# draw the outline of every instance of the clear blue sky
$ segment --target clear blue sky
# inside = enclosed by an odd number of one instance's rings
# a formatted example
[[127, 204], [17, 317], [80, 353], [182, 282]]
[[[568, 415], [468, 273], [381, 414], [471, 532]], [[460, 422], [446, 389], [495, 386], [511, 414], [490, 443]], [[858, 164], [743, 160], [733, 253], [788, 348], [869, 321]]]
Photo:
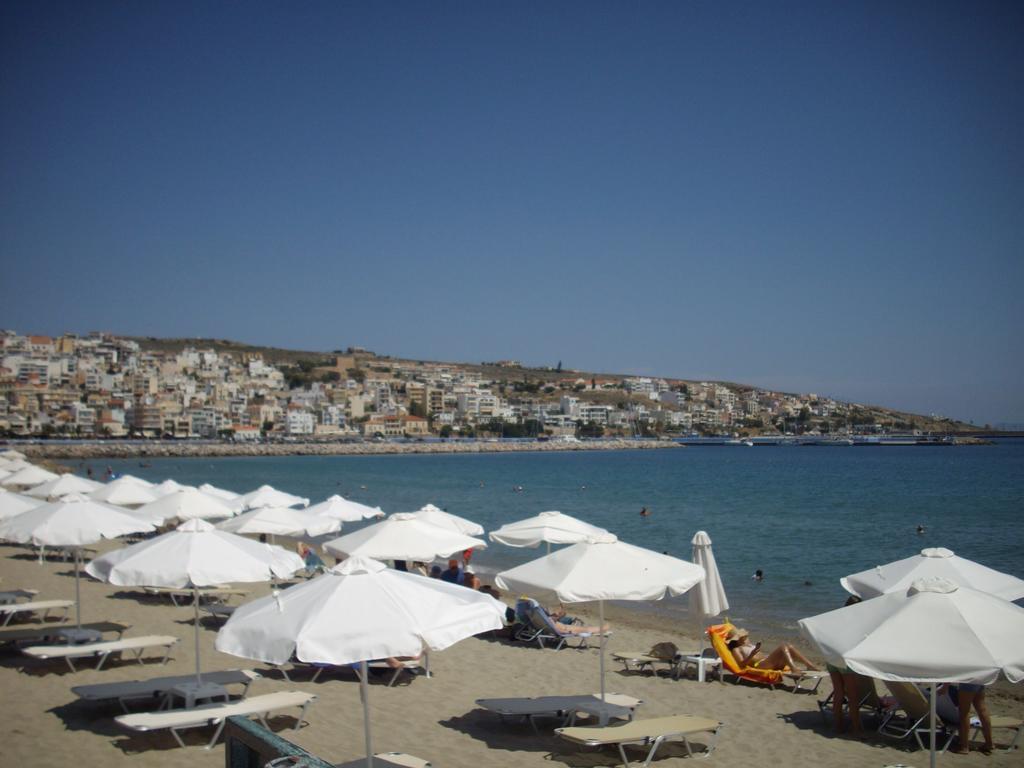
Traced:
[[1024, 161], [1024, 4], [1018, 2], [646, 3], [32, 2], [0, 5], [0, 326], [38, 334], [101, 329], [127, 334], [215, 336], [275, 345], [326, 350], [355, 344], [398, 356], [471, 361], [506, 358], [594, 370], [733, 380], [987, 422], [1024, 420]]

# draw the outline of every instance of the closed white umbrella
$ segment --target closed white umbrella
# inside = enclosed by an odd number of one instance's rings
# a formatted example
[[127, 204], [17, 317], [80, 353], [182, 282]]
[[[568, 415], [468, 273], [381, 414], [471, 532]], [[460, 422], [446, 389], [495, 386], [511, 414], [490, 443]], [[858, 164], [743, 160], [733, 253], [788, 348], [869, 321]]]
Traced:
[[1012, 683], [1024, 679], [1024, 609], [997, 596], [960, 586], [940, 576], [915, 580], [905, 591], [894, 592], [799, 621], [801, 631], [818, 646], [830, 663], [878, 679], [931, 684], [931, 765], [935, 766], [935, 686], [940, 682], [992, 684], [1002, 673]]
[[490, 540], [507, 546], [536, 548], [542, 543], [547, 543], [549, 553], [551, 544], [574, 544], [607, 534], [608, 531], [557, 511], [544, 511], [533, 517], [504, 525], [488, 534]]
[[306, 510], [299, 510], [287, 507], [263, 507], [246, 512], [218, 524], [217, 529], [239, 534], [263, 534], [289, 536], [299, 536], [303, 535], [314, 537], [338, 531], [343, 526], [340, 520], [310, 513]]
[[917, 555], [844, 577], [839, 581], [847, 591], [864, 599], [868, 599], [893, 591], [906, 591], [913, 582], [921, 578], [941, 577], [960, 585], [990, 593], [1011, 601], [1024, 598], [1024, 580], [955, 555], [953, 551], [943, 548], [925, 548]]
[[17, 471], [0, 481], [3, 486], [10, 488], [30, 488], [58, 478], [58, 475], [40, 467], [30, 465]]
[[276, 489], [269, 485], [264, 485], [235, 499], [235, 507], [241, 511], [262, 507], [287, 507], [298, 506], [307, 507], [310, 499], [293, 495]]
[[26, 495], [44, 499], [56, 499], [69, 494], [88, 494], [102, 487], [101, 483], [71, 474], [64, 474], [54, 479], [36, 486], [26, 492]]
[[181, 489], [161, 496], [137, 509], [135, 513], [146, 519], [155, 520], [160, 524], [169, 519], [184, 521], [192, 519], [221, 519], [231, 517], [234, 513], [228, 502], [216, 499], [193, 488], [184, 487]]
[[0, 489], [0, 520], [12, 517], [28, 510], [40, 506], [45, 503], [42, 499], [38, 499]]
[[[366, 661], [375, 659], [419, 655], [428, 650], [442, 650], [466, 637], [501, 627], [505, 607], [488, 595], [453, 584], [393, 570], [374, 560], [354, 556], [317, 578], [239, 607], [218, 634], [216, 646], [220, 652], [280, 665], [294, 657], [303, 662], [341, 665], [361, 662], [361, 689], [364, 712], [367, 765], [372, 766], [373, 752], [370, 726]], [[354, 617], [343, 621], [338, 617]]]
[[359, 555], [380, 560], [402, 560], [429, 561], [437, 557], [447, 557], [456, 552], [487, 547], [484, 541], [419, 520], [409, 513], [396, 513], [380, 522], [365, 527], [357, 531], [327, 542], [323, 546], [324, 550], [335, 556], [343, 558]]
[[443, 528], [449, 529], [470, 536], [482, 536], [485, 528], [472, 521], [447, 512], [430, 503], [415, 512], [409, 513], [415, 518]]
[[42, 505], [0, 522], [0, 539], [23, 543], [32, 543], [38, 546], [72, 547], [75, 554], [75, 581], [76, 618], [77, 628], [81, 630], [80, 574], [81, 548], [98, 541], [134, 533], [154, 530], [152, 525], [105, 504], [94, 501], [84, 496], [71, 494], [58, 501]]
[[274, 577], [285, 578], [306, 566], [299, 556], [282, 548], [253, 541], [237, 535], [218, 530], [205, 520], [193, 519], [182, 524], [175, 530], [149, 540], [110, 552], [90, 562], [85, 571], [98, 579], [120, 586], [144, 586], [193, 589], [194, 604], [196, 680], [200, 682], [198, 588], [229, 582], [254, 582], [267, 581]]
[[92, 499], [121, 506], [138, 507], [150, 503], [158, 498], [149, 488], [141, 484], [134, 478], [125, 477], [110, 482], [89, 494]]
[[[702, 625], [708, 618], [717, 616], [728, 609], [729, 605], [712, 548], [711, 539], [705, 531], [698, 531], [691, 541], [693, 563], [701, 567], [705, 573], [705, 579], [696, 585], [689, 593], [689, 607], [691, 614], [698, 618]], [[704, 638], [703, 625], [699, 634]], [[700, 649], [703, 650], [703, 641]]]
[[[496, 583], [502, 589], [531, 594], [550, 594], [563, 603], [599, 601], [600, 625], [604, 625], [604, 600], [658, 600], [668, 595], [682, 594], [705, 578], [704, 570], [693, 563], [619, 541], [613, 534], [605, 534], [582, 543], [575, 544], [497, 575]], [[602, 700], [605, 692], [604, 659], [605, 637], [601, 635], [600, 671]]]
[[345, 522], [358, 522], [364, 520], [384, 517], [384, 512], [378, 507], [372, 507], [348, 500], [339, 495], [333, 495], [324, 501], [309, 507], [305, 511], [315, 514], [336, 519]]

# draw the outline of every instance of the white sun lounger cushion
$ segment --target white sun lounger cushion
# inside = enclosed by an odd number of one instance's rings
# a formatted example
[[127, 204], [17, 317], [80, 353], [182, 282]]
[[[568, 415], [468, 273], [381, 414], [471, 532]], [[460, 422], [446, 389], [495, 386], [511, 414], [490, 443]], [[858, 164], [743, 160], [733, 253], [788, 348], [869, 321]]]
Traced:
[[169, 657], [171, 649], [179, 640], [175, 636], [153, 635], [77, 645], [56, 645], [34, 646], [23, 649], [23, 653], [31, 657], [44, 660], [59, 658], [65, 659], [73, 672], [75, 669], [71, 660], [77, 658], [99, 657], [97, 669], [101, 668], [109, 656], [127, 651], [135, 651], [137, 660], [141, 663], [142, 652], [148, 648], [165, 648], [164, 664]]
[[187, 709], [171, 710], [118, 716], [115, 720], [122, 726], [129, 729], [143, 732], [169, 729], [179, 744], [184, 745], [177, 730], [213, 725], [219, 725], [206, 749], [212, 748], [218, 739], [227, 718], [234, 716], [257, 716], [266, 728], [266, 717], [272, 712], [298, 706], [303, 709], [295, 728], [298, 729], [304, 720], [305, 710], [316, 699], [315, 695], [299, 691], [283, 691], [252, 697], [234, 702], [209, 704]]
[[719, 730], [723, 724], [715, 719], [684, 715], [666, 717], [630, 721], [620, 725], [601, 727], [577, 727], [557, 728], [555, 733], [566, 739], [589, 746], [617, 746], [624, 765], [628, 768], [629, 762], [624, 749], [628, 745], [651, 746], [643, 765], [648, 767], [657, 750], [663, 742], [671, 738], [681, 739], [689, 756], [693, 756], [688, 736], [706, 732], [712, 734], [703, 755], [708, 756], [714, 750]]
[[51, 610], [63, 610], [66, 618], [68, 610], [75, 605], [75, 602], [70, 600], [44, 600], [42, 601], [33, 601], [21, 603], [15, 603], [4, 605], [0, 605], [0, 613], [5, 615], [4, 625], [8, 623], [13, 615], [24, 612], [42, 612], [47, 615]]

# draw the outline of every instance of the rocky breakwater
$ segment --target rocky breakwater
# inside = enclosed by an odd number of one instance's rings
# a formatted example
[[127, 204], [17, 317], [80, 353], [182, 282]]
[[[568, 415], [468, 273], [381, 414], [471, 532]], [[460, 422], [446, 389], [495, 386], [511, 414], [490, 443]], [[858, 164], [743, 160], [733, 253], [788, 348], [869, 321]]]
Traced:
[[194, 443], [186, 441], [120, 442], [95, 442], [19, 445], [18, 449], [30, 457], [57, 460], [118, 458], [207, 457], [256, 456], [434, 454], [576, 451], [594, 451], [680, 448], [680, 444], [667, 440], [641, 440], [618, 439], [604, 441], [560, 442], [556, 441], [515, 443], [479, 441], [390, 443], [386, 442], [344, 443], [311, 442], [307, 443]]

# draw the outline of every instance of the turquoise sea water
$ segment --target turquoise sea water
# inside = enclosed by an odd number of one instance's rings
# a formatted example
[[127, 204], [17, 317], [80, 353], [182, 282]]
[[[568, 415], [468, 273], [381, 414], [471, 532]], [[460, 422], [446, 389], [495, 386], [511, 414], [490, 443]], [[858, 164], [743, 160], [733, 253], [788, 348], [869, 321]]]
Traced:
[[[319, 501], [334, 493], [383, 508], [385, 512], [411, 511], [429, 502], [482, 524], [487, 530], [553, 508], [609, 529], [625, 541], [689, 559], [694, 531], [709, 532], [735, 620], [770, 630], [792, 629], [799, 618], [839, 607], [846, 596], [838, 582], [841, 576], [914, 554], [924, 546], [944, 546], [988, 566], [1024, 577], [1024, 441], [1006, 441], [994, 446], [938, 448], [769, 448], [711, 447], [642, 451], [450, 455], [187, 459], [153, 460], [148, 468], [136, 461], [86, 462], [100, 479], [106, 466], [155, 481], [170, 477], [187, 484], [207, 482], [242, 493], [264, 483]], [[544, 550], [515, 549], [493, 544], [473, 562], [498, 569], [542, 555]], [[685, 613], [686, 597], [647, 606], [652, 610]], [[758, 567], [766, 573], [763, 583], [750, 579]], [[643, 505], [653, 513], [648, 519], [638, 516]], [[919, 522], [928, 528], [923, 536], [914, 532]]]

